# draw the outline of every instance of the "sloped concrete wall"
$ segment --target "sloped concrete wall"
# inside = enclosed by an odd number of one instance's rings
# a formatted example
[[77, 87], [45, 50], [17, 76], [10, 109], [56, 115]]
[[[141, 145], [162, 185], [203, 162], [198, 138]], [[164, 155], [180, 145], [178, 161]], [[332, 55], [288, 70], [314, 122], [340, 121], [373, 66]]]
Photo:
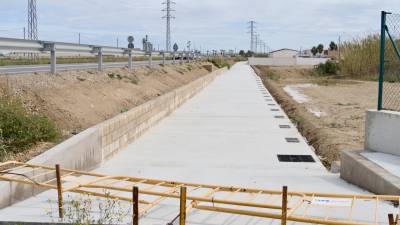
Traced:
[[[79, 170], [91, 170], [138, 138], [146, 131], [156, 124], [162, 119], [171, 113], [182, 104], [200, 91], [213, 81], [215, 77], [227, 70], [221, 69], [210, 74], [200, 78], [186, 85], [134, 108], [109, 120], [90, 128], [71, 138], [29, 161], [28, 163], [52, 165], [59, 164], [64, 168]], [[34, 187], [30, 185], [25, 185], [13, 182], [0, 182], [0, 208], [3, 208], [23, 200], [43, 191], [43, 189]], [[56, 177], [54, 175], [48, 175], [42, 178], [37, 178], [38, 181]]]
[[397, 177], [391, 174], [381, 167], [369, 160], [364, 157], [359, 153], [364, 151], [342, 151], [341, 154], [341, 160], [340, 177], [348, 182], [358, 186], [371, 192], [376, 194], [387, 195], [400, 195], [400, 178]]

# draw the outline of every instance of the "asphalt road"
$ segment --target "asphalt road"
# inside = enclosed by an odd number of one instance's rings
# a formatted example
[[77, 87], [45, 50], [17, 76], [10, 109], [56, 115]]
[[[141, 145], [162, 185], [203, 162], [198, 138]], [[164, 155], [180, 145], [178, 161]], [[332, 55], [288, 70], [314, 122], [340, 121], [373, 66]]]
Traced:
[[[0, 74], [20, 74], [24, 73], [45, 72], [50, 72], [50, 64], [44, 65], [36, 65], [8, 66], [4, 66], [0, 67]], [[86, 69], [97, 69], [98, 66], [97, 63], [83, 63], [79, 64], [57, 64], [57, 71], [75, 70]], [[128, 62], [114, 62], [112, 63], [103, 63], [103, 68], [119, 68], [123, 67], [128, 66]], [[132, 66], [140, 66], [149, 65], [149, 61], [134, 61]], [[151, 63], [154, 65], [163, 63], [161, 60], [156, 60]], [[172, 63], [172, 59], [166, 62], [167, 64]]]

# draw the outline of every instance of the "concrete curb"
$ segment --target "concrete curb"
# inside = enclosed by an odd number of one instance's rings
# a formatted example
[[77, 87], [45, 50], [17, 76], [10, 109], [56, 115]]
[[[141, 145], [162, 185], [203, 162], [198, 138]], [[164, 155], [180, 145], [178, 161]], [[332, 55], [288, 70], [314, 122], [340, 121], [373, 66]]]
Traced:
[[[59, 164], [63, 168], [87, 171], [93, 169], [112, 156], [142, 135], [146, 131], [155, 125], [185, 102], [203, 89], [219, 75], [227, 70], [225, 68], [213, 72], [175, 90], [156, 98], [115, 117], [86, 130], [29, 161], [29, 163], [52, 165]], [[10, 182], [0, 182], [0, 209], [6, 207], [35, 195], [43, 191], [43, 188], [37, 188], [32, 186]], [[56, 175], [51, 175], [41, 179], [43, 180]], [[38, 177], [36, 181], [41, 181]]]
[[400, 178], [393, 175], [378, 165], [364, 157], [360, 153], [364, 151], [341, 151], [341, 163], [340, 174], [341, 178], [349, 182], [369, 191], [377, 194], [386, 195], [400, 195]]

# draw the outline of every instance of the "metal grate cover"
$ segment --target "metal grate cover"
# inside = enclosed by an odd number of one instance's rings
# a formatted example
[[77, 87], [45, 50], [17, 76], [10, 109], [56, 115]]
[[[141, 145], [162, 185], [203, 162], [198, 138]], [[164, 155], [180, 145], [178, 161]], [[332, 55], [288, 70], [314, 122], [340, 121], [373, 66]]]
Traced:
[[278, 160], [281, 162], [303, 162], [312, 163], [316, 162], [312, 156], [310, 155], [278, 155]]

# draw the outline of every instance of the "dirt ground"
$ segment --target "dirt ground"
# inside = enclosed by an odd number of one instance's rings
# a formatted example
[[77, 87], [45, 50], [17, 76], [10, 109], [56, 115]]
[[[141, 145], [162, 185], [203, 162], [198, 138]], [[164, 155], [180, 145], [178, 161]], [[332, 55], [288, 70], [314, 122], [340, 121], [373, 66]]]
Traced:
[[[138, 67], [131, 71], [126, 68], [116, 69], [108, 69], [101, 72], [94, 70], [71, 71], [61, 72], [56, 75], [42, 73], [0, 76], [0, 94], [7, 94], [19, 99], [30, 112], [41, 114], [50, 118], [62, 132], [65, 139], [83, 130], [163, 94], [186, 84], [209, 73], [200, 62], [195, 64], [174, 65], [147, 67]], [[54, 145], [54, 143], [42, 143], [19, 156], [15, 156], [19, 160], [24, 161], [44, 151]]]
[[[364, 132], [365, 114], [366, 110], [376, 108], [377, 100], [377, 90], [378, 86], [376, 82], [372, 82], [348, 80], [337, 78], [326, 78], [316, 77], [311, 75], [311, 68], [291, 67], [270, 67], [258, 66], [254, 68], [262, 78], [264, 83], [284, 109], [292, 120], [296, 123], [299, 129], [313, 147], [328, 169], [333, 161], [338, 161], [340, 157], [339, 152], [343, 150], [359, 150], [363, 148], [364, 140]], [[292, 94], [289, 90], [293, 90], [294, 87], [298, 95]]]

